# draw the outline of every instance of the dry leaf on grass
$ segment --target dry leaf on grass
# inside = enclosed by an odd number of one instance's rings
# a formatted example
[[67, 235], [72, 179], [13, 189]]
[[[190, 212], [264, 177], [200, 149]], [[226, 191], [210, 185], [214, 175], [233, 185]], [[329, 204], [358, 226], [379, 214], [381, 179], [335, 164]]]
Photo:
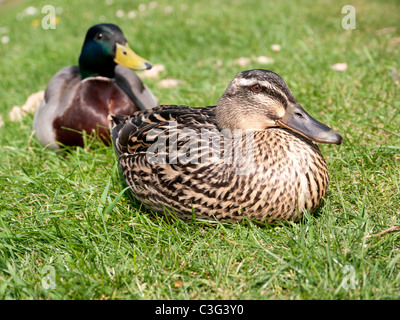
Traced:
[[4, 44], [8, 44], [10, 41], [10, 37], [6, 35], [4, 36], [2, 36], [1, 39], [1, 43]]
[[178, 86], [182, 84], [183, 84], [183, 82], [179, 80], [170, 78], [165, 78], [167, 79], [164, 79], [159, 82], [158, 81], [158, 86], [164, 88], [170, 88]]
[[1, 128], [4, 124], [4, 121], [1, 115], [0, 118], [0, 126]]
[[138, 74], [140, 78], [145, 79], [157, 78], [161, 72], [165, 71], [165, 67], [163, 65], [159, 64], [154, 64], [151, 69], [147, 70], [144, 71]]
[[9, 113], [9, 117], [10, 121], [15, 122], [20, 121], [24, 118], [25, 114], [22, 110], [21, 107], [17, 106], [13, 106], [10, 112]]
[[272, 50], [276, 52], [279, 52], [281, 50], [281, 46], [278, 44], [273, 44], [271, 47]]
[[333, 65], [332, 64], [331, 69], [337, 71], [342, 72], [346, 71], [348, 66], [347, 63], [337, 63]]
[[44, 96], [44, 90], [37, 92], [29, 96], [24, 105], [21, 107], [24, 112], [29, 113], [34, 113], [42, 100], [43, 100]]
[[251, 61], [254, 61], [260, 64], [270, 64], [274, 62], [274, 59], [266, 56], [258, 56], [260, 57], [255, 57], [249, 58], [245, 57], [241, 57], [235, 60], [235, 64], [240, 65], [238, 66], [244, 67], [251, 63]]
[[181, 280], [177, 280], [179, 281], [175, 281], [174, 286], [174, 288], [179, 288], [183, 283], [183, 281]]
[[149, 3], [149, 7], [150, 9], [154, 9], [157, 8], [158, 4], [156, 1], [153, 1]]
[[221, 59], [217, 59], [214, 65], [214, 67], [217, 67], [218, 68], [222, 66], [223, 64], [222, 60]]
[[238, 65], [242, 67], [246, 66], [246, 65], [250, 64], [251, 60], [250, 58], [242, 57], [241, 57], [237, 59], [236, 58], [235, 63]]
[[40, 91], [30, 95], [22, 107], [16, 106], [13, 107], [9, 113], [9, 119], [14, 122], [19, 121], [20, 121], [29, 113], [34, 113], [42, 100], [43, 100], [44, 96], [44, 90]]
[[255, 57], [255, 61], [261, 64], [270, 64], [274, 62], [274, 59], [266, 56], [260, 56], [256, 58]]

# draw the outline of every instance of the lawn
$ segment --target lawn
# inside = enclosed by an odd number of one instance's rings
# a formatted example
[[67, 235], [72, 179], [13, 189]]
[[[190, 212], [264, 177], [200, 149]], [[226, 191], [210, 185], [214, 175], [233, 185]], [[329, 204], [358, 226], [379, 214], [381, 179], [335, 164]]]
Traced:
[[[249, 0], [163, 1], [59, 0], [54, 2], [57, 14], [56, 29], [43, 29], [41, 8], [54, 1], [22, 1], [0, 2], [0, 299], [400, 299], [400, 114], [399, 86], [400, 60], [400, 4], [397, 0], [381, 1], [265, 1]], [[147, 211], [129, 193], [118, 169], [113, 150], [88, 137], [85, 148], [72, 149], [65, 155], [43, 149], [32, 133], [33, 114], [24, 114], [21, 121], [11, 121], [8, 115], [14, 105], [22, 106], [30, 94], [43, 90], [52, 76], [64, 66], [76, 64], [86, 31], [91, 26], [100, 22], [111, 22], [120, 26], [135, 51], [152, 62], [166, 67], [157, 78], [144, 79], [162, 104], [214, 105], [231, 79], [242, 70], [260, 68], [272, 70], [283, 77], [296, 98], [310, 114], [343, 135], [343, 145], [320, 145], [330, 172], [330, 187], [323, 206], [313, 215], [307, 214], [300, 222], [261, 226], [243, 224], [171, 221]], [[342, 6], [352, 4], [356, 10], [356, 29], [342, 29]], [[169, 78], [179, 80], [178, 86], [164, 88], [159, 81]], [[348, 63], [345, 72], [331, 69], [337, 63]]]

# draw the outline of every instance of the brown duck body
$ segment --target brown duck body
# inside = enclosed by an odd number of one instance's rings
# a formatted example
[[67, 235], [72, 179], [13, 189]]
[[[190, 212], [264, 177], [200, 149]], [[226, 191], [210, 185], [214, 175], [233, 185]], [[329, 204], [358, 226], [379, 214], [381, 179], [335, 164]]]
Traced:
[[76, 94], [70, 104], [63, 113], [55, 117], [53, 121], [53, 126], [55, 133], [55, 139], [64, 145], [83, 146], [83, 138], [81, 132], [94, 133], [106, 144], [111, 143], [109, 130], [110, 120], [109, 114], [130, 114], [139, 110], [139, 109], [128, 97], [123, 90], [116, 85], [111, 79], [103, 77], [93, 77], [82, 81], [76, 88]]
[[185, 106], [161, 106], [150, 110], [140, 111], [130, 116], [114, 116], [111, 124], [113, 143], [123, 175], [134, 196], [152, 210], [159, 212], [173, 212], [182, 219], [191, 219], [193, 214], [198, 218], [240, 221], [245, 217], [263, 222], [271, 222], [275, 220], [298, 220], [306, 210], [314, 212], [322, 202], [328, 187], [328, 169], [316, 142], [340, 144], [343, 138], [331, 129], [311, 117], [294, 98], [282, 78], [268, 70], [257, 69], [244, 71], [235, 77], [214, 107], [192, 108]]
[[[147, 109], [156, 106], [156, 100], [151, 92], [132, 71], [121, 66], [115, 68], [116, 77], [112, 79], [100, 76], [81, 79], [78, 66], [72, 66], [61, 69], [52, 79], [47, 86], [44, 99], [36, 112], [33, 125], [38, 138], [42, 144], [51, 148], [59, 148], [59, 143], [69, 146], [83, 146], [82, 130], [89, 134], [96, 133], [103, 142], [110, 144], [110, 114], [122, 114], [129, 115], [141, 109], [130, 96], [138, 97]], [[121, 81], [126, 86], [120, 85]]]
[[[182, 106], [163, 106], [150, 111], [141, 111], [130, 117], [123, 118], [113, 131], [115, 145], [123, 174], [134, 196], [152, 210], [162, 212], [167, 209], [183, 219], [190, 219], [193, 211], [198, 218], [240, 221], [245, 217], [259, 221], [296, 220], [302, 216], [304, 209], [316, 211], [328, 189], [328, 170], [323, 157], [317, 145], [300, 135], [283, 128], [270, 128], [263, 130], [248, 132], [253, 136], [254, 150], [250, 156], [246, 156], [246, 145], [248, 141], [245, 136], [238, 140], [231, 140], [219, 133], [215, 119], [215, 107], [193, 108]], [[159, 149], [160, 155], [165, 151], [165, 161], [148, 161], [156, 158], [149, 148], [154, 142], [154, 133], [168, 141], [177, 140], [177, 146], [167, 144]], [[231, 143], [234, 151], [241, 144], [244, 157], [237, 161], [233, 159], [226, 161], [226, 146]], [[192, 130], [191, 137], [196, 136], [195, 140], [188, 138], [180, 139], [178, 135], [184, 135], [188, 127]], [[189, 145], [192, 156], [184, 155]], [[219, 151], [219, 157], [213, 156], [213, 151]], [[221, 142], [217, 145], [212, 143], [216, 139]], [[172, 152], [171, 148], [176, 148], [176, 155]]]

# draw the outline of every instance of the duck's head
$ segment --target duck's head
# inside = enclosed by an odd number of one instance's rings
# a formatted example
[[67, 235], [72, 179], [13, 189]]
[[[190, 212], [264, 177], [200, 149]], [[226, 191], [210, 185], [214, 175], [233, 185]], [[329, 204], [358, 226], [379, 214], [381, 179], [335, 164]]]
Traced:
[[232, 131], [236, 129], [247, 130], [263, 130], [272, 127], [281, 127], [289, 129], [315, 142], [334, 144], [341, 144], [343, 137], [330, 128], [311, 117], [296, 100], [282, 78], [274, 72], [261, 69], [255, 69], [241, 72], [231, 81], [223, 96], [218, 100], [216, 116], [219, 130], [228, 129]]
[[116, 64], [118, 64], [134, 70], [142, 70], [149, 69], [152, 67], [150, 63], [138, 55], [130, 48], [124, 35], [120, 28], [113, 24], [98, 24], [90, 28], [86, 35], [79, 59], [79, 66], [82, 79], [94, 76], [102, 76], [112, 78], [115, 76], [114, 71]]

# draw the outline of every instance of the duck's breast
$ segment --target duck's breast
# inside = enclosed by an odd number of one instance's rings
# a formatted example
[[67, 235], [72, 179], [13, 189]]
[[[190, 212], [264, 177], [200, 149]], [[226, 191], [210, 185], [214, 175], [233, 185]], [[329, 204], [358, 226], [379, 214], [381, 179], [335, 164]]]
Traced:
[[90, 134], [96, 132], [103, 141], [107, 143], [110, 141], [110, 134], [109, 130], [110, 118], [110, 114], [117, 114], [128, 115], [133, 113], [138, 110], [134, 104], [125, 93], [115, 82], [108, 78], [100, 77], [92, 77], [82, 81], [76, 91], [76, 94], [66, 109], [64, 113], [54, 119], [53, 126], [55, 130], [57, 140], [63, 144], [68, 145], [72, 145], [83, 146], [83, 140], [80, 132], [85, 131]]
[[[299, 135], [284, 129], [275, 128], [266, 131], [264, 135], [265, 142], [260, 145], [260, 158], [265, 160], [259, 163], [258, 170], [260, 171], [258, 175], [259, 182], [254, 185], [260, 185], [261, 197], [260, 195], [259, 202], [264, 202], [264, 211], [269, 215], [279, 219], [288, 219], [295, 220], [302, 215], [302, 210], [307, 209], [312, 212], [317, 209], [326, 193], [328, 185], [328, 170], [324, 159], [317, 145]], [[260, 207], [260, 203], [256, 204]]]

